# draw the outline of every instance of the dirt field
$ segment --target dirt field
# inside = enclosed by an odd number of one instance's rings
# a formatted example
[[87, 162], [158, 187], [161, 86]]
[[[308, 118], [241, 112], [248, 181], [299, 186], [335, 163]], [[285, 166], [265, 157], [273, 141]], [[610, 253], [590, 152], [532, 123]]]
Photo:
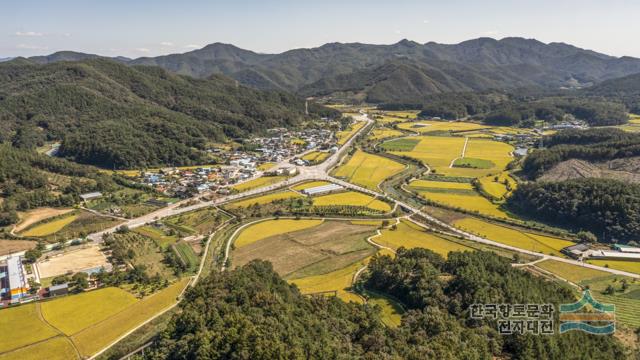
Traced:
[[20, 215], [21, 222], [16, 225], [14, 229], [14, 232], [18, 233], [33, 224], [46, 219], [52, 217], [64, 214], [69, 212], [74, 209], [58, 209], [45, 207], [28, 211]]
[[0, 239], [0, 255], [5, 255], [21, 251], [28, 250], [35, 247], [36, 243], [35, 241], [13, 240], [6, 240]]
[[71, 251], [51, 258], [51, 259], [42, 261], [37, 264], [41, 278], [51, 277], [65, 274], [69, 272], [75, 273], [80, 271], [108, 265], [107, 260], [104, 254], [100, 252], [98, 246], [92, 246], [84, 249]]
[[236, 266], [240, 266], [254, 259], [261, 259], [271, 261], [274, 268], [280, 275], [295, 278], [326, 273], [339, 269], [373, 254], [376, 250], [365, 241], [367, 236], [374, 234], [375, 227], [371, 226], [354, 225], [347, 222], [329, 221], [312, 228], [273, 236], [260, 240], [237, 249], [233, 252], [232, 263]]

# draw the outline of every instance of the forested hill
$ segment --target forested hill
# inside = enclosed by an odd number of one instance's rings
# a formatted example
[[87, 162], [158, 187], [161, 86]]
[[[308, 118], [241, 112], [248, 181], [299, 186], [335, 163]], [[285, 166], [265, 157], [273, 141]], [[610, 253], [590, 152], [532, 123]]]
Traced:
[[[156, 65], [180, 74], [203, 78], [216, 74], [225, 74], [247, 85], [264, 89], [279, 89], [313, 95], [349, 90], [363, 93], [373, 101], [384, 95], [384, 102], [402, 97], [405, 103], [420, 95], [450, 91], [461, 91], [473, 89], [508, 88], [534, 85], [551, 88], [585, 86], [595, 83], [640, 72], [640, 59], [628, 57], [614, 57], [562, 43], [543, 43], [537, 40], [512, 37], [499, 40], [488, 38], [473, 39], [456, 44], [420, 43], [404, 40], [394, 44], [382, 45], [355, 43], [330, 43], [314, 48], [290, 50], [279, 54], [262, 54], [239, 48], [230, 44], [216, 43], [186, 53], [119, 61], [134, 65]], [[34, 58], [38, 61], [55, 61], [59, 58], [72, 59], [70, 52]], [[408, 88], [388, 86], [403, 78], [410, 80]]]
[[[165, 164], [193, 164], [203, 161], [205, 145], [211, 141], [243, 136], [270, 128], [296, 126], [307, 117], [304, 113], [304, 100], [282, 92], [260, 91], [237, 85], [234, 80], [221, 76], [199, 79], [177, 75], [157, 67], [141, 66], [130, 67], [108, 59], [91, 59], [78, 62], [59, 62], [41, 65], [22, 58], [0, 64], [0, 142], [12, 142], [15, 146], [33, 147], [47, 140], [62, 140], [60, 155], [76, 161], [111, 168], [126, 168]], [[314, 104], [310, 106], [311, 116], [337, 115], [335, 111]]]
[[257, 260], [231, 271], [213, 272], [185, 294], [180, 313], [174, 316], [166, 328], [145, 351], [143, 359], [461, 359], [618, 359], [624, 356], [623, 346], [613, 336], [600, 336], [577, 332], [548, 336], [524, 335], [502, 336], [498, 334], [496, 320], [476, 321], [469, 319], [468, 308], [473, 303], [569, 303], [576, 300], [571, 290], [532, 276], [491, 253], [479, 252], [451, 253], [447, 260], [429, 250], [400, 248], [395, 260], [387, 256], [373, 257], [369, 282], [376, 285], [375, 289], [400, 299], [408, 310], [398, 328], [383, 327], [377, 307], [344, 302], [334, 297], [306, 297], [278, 276], [269, 263]]

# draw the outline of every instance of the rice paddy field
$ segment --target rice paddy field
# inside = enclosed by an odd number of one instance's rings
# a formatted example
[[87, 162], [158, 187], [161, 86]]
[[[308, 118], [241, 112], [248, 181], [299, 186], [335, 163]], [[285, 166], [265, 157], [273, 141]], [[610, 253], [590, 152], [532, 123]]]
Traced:
[[313, 227], [321, 224], [324, 220], [316, 220], [302, 219], [298, 220], [288, 219], [279, 219], [275, 220], [268, 220], [253, 224], [243, 229], [233, 243], [235, 248], [240, 248], [260, 240], [276, 235]]
[[19, 213], [20, 221], [15, 227], [14, 230], [17, 234], [31, 225], [42, 221], [52, 217], [59, 216], [63, 215], [74, 210], [70, 208], [55, 208], [43, 207], [41, 208], [33, 209], [28, 211]]
[[276, 163], [270, 162], [266, 162], [261, 164], [256, 168], [260, 171], [266, 171], [272, 168], [276, 165]]
[[330, 292], [335, 292], [339, 298], [346, 302], [352, 302], [363, 303], [363, 299], [358, 295], [350, 291], [354, 274], [361, 268], [366, 265], [369, 259], [365, 259], [347, 267], [325, 274], [296, 279], [289, 281], [298, 287], [303, 294], [316, 294]]
[[55, 299], [40, 303], [27, 304], [12, 308], [0, 310], [0, 333], [12, 335], [0, 337], [0, 359], [78, 359], [76, 348], [82, 357], [88, 357], [95, 353], [138, 325], [175, 303], [177, 297], [187, 285], [189, 279], [183, 279], [154, 294], [139, 300], [124, 290], [117, 288], [106, 288]]
[[394, 129], [386, 128], [377, 128], [373, 130], [372, 130], [368, 137], [369, 139], [376, 140], [386, 139], [388, 138], [402, 136], [403, 134], [402, 132]]
[[413, 223], [403, 219], [397, 226], [395, 230], [389, 229], [385, 229], [381, 231], [382, 235], [371, 239], [373, 241], [383, 246], [391, 248], [395, 250], [401, 247], [410, 248], [422, 248], [429, 249], [447, 258], [448, 253], [454, 251], [472, 251], [473, 249], [464, 245], [445, 239]]
[[313, 164], [321, 163], [322, 162], [328, 158], [330, 154], [327, 152], [315, 151], [313, 151], [309, 153], [303, 156], [302, 155], [302, 160], [304, 160], [308, 161]]
[[527, 250], [558, 256], [563, 256], [560, 252], [561, 249], [568, 246], [574, 245], [575, 243], [567, 240], [533, 233], [524, 231], [518, 229], [500, 225], [473, 218], [465, 218], [454, 221], [454, 225], [459, 228], [466, 231], [503, 244]]
[[277, 183], [286, 179], [286, 176], [264, 176], [259, 178], [247, 181], [240, 184], [234, 185], [231, 188], [240, 192], [246, 191], [267, 186], [273, 184]]
[[633, 273], [640, 274], [640, 262], [636, 261], [607, 260], [588, 260], [588, 263], [595, 265], [606, 267], [613, 269], [629, 272]]
[[514, 150], [513, 146], [505, 143], [486, 139], [472, 138], [468, 141], [464, 157], [489, 161], [493, 163], [493, 167], [473, 169], [475, 168], [452, 168], [447, 174], [455, 176], [459, 176], [478, 177], [500, 172], [506, 168], [507, 164], [513, 160], [513, 157], [510, 155]]
[[475, 212], [482, 215], [499, 218], [509, 218], [509, 215], [500, 209], [500, 205], [494, 203], [479, 194], [474, 190], [462, 189], [440, 188], [428, 188], [426, 189], [416, 188], [417, 193], [424, 198], [449, 207], [458, 208], [466, 211]]
[[489, 128], [487, 126], [479, 124], [466, 122], [447, 121], [427, 120], [421, 120], [413, 122], [407, 122], [398, 124], [398, 128], [421, 133], [440, 132], [459, 132], [470, 131]]
[[135, 297], [128, 292], [118, 288], [110, 287], [80, 294], [73, 296], [62, 297], [53, 301], [49, 301], [41, 303], [42, 309], [42, 314], [48, 323], [61, 331], [66, 335], [70, 336], [89, 326], [100, 322], [112, 316], [135, 303], [138, 301]]
[[458, 190], [468, 190], [474, 192], [474, 188], [471, 183], [459, 182], [440, 181], [432, 180], [415, 180], [410, 183], [411, 188], [422, 191], [435, 190], [435, 189]]
[[[407, 156], [421, 161], [429, 166], [433, 170], [440, 174], [447, 174], [451, 161], [456, 158], [460, 157], [465, 141], [462, 137], [419, 136], [406, 139], [416, 142], [414, 147], [409, 150], [408, 146], [401, 150], [391, 150], [390, 152], [396, 155], [403, 156]], [[397, 140], [384, 143], [383, 148], [389, 149], [399, 141]], [[405, 145], [401, 142], [400, 144]]]
[[379, 190], [378, 184], [388, 178], [402, 171], [405, 167], [404, 165], [389, 159], [357, 150], [347, 163], [341, 166], [335, 171], [334, 175], [353, 183], [375, 191]]
[[478, 184], [482, 191], [497, 199], [503, 199], [512, 191], [516, 189], [517, 185], [516, 181], [506, 172], [502, 172], [497, 175], [490, 175], [478, 178]]
[[338, 145], [342, 145], [344, 144], [356, 133], [366, 124], [366, 122], [360, 121], [351, 125], [350, 129], [342, 131], [340, 131], [335, 134], [337, 139], [337, 143]]
[[79, 210], [75, 210], [58, 217], [48, 219], [30, 226], [18, 235], [24, 236], [37, 237], [42, 239], [47, 242], [52, 242], [62, 240], [68, 240], [84, 236], [91, 233], [115, 226], [123, 221], [114, 218], [98, 216], [87, 211]]
[[594, 269], [579, 266], [554, 260], [546, 260], [535, 264], [535, 266], [552, 273], [560, 277], [577, 284], [583, 281], [610, 276], [610, 273]]
[[402, 316], [404, 311], [400, 305], [391, 299], [382, 295], [369, 292], [367, 294], [369, 297], [366, 303], [372, 306], [379, 306], [381, 310], [380, 317], [382, 322], [387, 326], [393, 328], [400, 326]]
[[291, 188], [295, 190], [300, 191], [311, 188], [316, 187], [322, 186], [330, 184], [330, 182], [324, 181], [311, 181], [298, 184], [297, 184]]
[[288, 199], [301, 197], [303, 196], [293, 191], [287, 190], [283, 191], [269, 194], [263, 196], [255, 197], [251, 198], [230, 203], [226, 205], [226, 208], [233, 209], [251, 206], [255, 204], [261, 205], [270, 203], [275, 201]]
[[372, 210], [383, 212], [388, 212], [392, 209], [390, 205], [384, 201], [378, 200], [369, 195], [353, 191], [343, 192], [318, 196], [313, 198], [313, 206], [321, 207], [322, 206], [359, 206], [368, 208]]

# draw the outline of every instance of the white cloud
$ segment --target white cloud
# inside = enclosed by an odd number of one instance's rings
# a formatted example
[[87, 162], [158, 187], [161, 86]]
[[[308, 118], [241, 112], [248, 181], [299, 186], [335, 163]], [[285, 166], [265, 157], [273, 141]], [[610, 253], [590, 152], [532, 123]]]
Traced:
[[139, 52], [145, 53], [149, 53], [150, 51], [150, 49], [146, 48], [136, 48], [135, 50]]
[[19, 44], [16, 46], [18, 49], [35, 50], [47, 50], [48, 48], [49, 47], [43, 46], [34, 45], [26, 44]]
[[199, 49], [203, 47], [203, 46], [195, 44], [188, 44], [190, 45], [186, 45], [185, 48], [192, 49]]
[[174, 43], [166, 41], [165, 42], [161, 42], [160, 45], [165, 46], [171, 47], [174, 46]]
[[19, 31], [15, 33], [16, 36], [35, 37], [40, 37], [44, 35], [43, 33], [30, 31], [25, 32], [21, 32]]

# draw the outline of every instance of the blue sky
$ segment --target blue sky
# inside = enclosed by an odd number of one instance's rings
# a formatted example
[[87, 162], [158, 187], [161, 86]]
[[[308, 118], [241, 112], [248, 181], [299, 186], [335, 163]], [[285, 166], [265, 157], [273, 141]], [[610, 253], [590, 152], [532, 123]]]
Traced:
[[626, 55], [640, 57], [640, 21], [636, 18], [640, 12], [640, 0], [538, 0], [534, 1], [458, 0], [396, 0], [392, 1], [330, 0], [236, 0], [232, 1], [176, 0], [58, 0], [52, 1], [0, 0], [0, 57], [46, 54], [61, 50], [73, 50], [111, 56], [120, 55], [135, 57], [185, 52], [215, 42], [232, 43], [240, 47], [260, 52], [280, 52], [294, 48], [318, 46], [328, 42], [358, 42], [388, 44], [406, 38], [422, 43], [430, 41], [453, 43], [484, 36], [499, 38], [510, 36], [533, 38], [546, 42], [563, 42], [617, 56]]

